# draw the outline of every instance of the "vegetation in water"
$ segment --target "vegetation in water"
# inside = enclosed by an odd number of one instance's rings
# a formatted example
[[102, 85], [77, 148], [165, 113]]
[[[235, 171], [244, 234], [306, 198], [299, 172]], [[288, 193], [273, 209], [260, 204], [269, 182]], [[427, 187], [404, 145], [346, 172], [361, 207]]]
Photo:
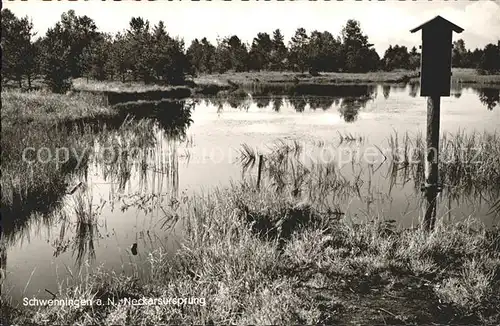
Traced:
[[287, 323], [393, 323], [401, 324], [444, 323], [491, 324], [499, 321], [500, 265], [498, 230], [485, 229], [479, 222], [468, 221], [451, 225], [439, 225], [430, 233], [420, 229], [397, 229], [389, 220], [358, 221], [349, 216], [341, 218], [336, 214], [319, 210], [314, 205], [267, 188], [257, 191], [253, 182], [247, 182], [193, 197], [171, 212], [183, 216], [186, 231], [184, 246], [172, 257], [159, 249], [148, 256], [148, 276], [142, 279], [103, 271], [81, 280], [80, 285], [55, 293], [57, 299], [117, 300], [127, 298], [192, 297], [204, 299], [197, 304], [175, 305], [144, 305], [131, 307], [127, 305], [77, 306], [27, 308], [10, 304], [5, 299], [2, 305], [2, 315], [6, 323], [34, 323], [38, 324], [69, 323], [88, 325], [98, 323], [121, 324], [196, 323], [266, 324]]
[[[129, 162], [140, 154], [145, 158], [148, 150], [155, 146], [156, 139], [153, 131], [158, 128], [171, 137], [183, 138], [187, 127], [191, 122], [190, 114], [192, 105], [182, 101], [133, 102], [112, 107], [102, 105], [100, 97], [78, 92], [70, 96], [38, 92], [23, 93], [15, 91], [2, 92], [2, 133], [1, 146], [2, 230], [5, 237], [29, 225], [33, 212], [43, 216], [55, 210], [72, 186], [71, 181], [87, 171], [89, 163], [97, 159], [108, 159], [97, 152], [96, 143], [114, 149], [107, 153], [117, 159], [121, 159], [130, 152]], [[126, 180], [128, 164], [116, 164], [106, 173], [110, 175], [121, 176], [121, 180]], [[144, 149], [145, 153], [131, 152], [138, 148]]]

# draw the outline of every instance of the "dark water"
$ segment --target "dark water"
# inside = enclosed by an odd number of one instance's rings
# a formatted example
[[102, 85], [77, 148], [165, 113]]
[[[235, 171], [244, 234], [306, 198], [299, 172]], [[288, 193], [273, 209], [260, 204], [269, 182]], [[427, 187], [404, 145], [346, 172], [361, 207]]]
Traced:
[[[119, 109], [131, 109], [138, 118], [150, 118], [156, 122], [149, 130], [157, 141], [151, 151], [139, 153], [140, 159], [108, 163], [95, 157], [81, 176], [71, 181], [75, 185], [82, 183], [73, 193], [62, 196], [61, 207], [48, 214], [32, 214], [21, 227], [7, 228], [7, 241], [2, 265], [6, 267], [3, 290], [17, 300], [25, 296], [52, 297], [44, 289], [55, 292], [59, 286], [76, 282], [97, 267], [139, 275], [147, 271], [144, 262], [151, 250], [160, 248], [170, 254], [178, 247], [182, 237], [180, 223], [170, 228], [164, 207], [173, 207], [193, 193], [230, 183], [255, 174], [255, 167], [243, 174], [239, 151], [243, 143], [265, 154], [271, 152], [277, 140], [298, 142], [304, 149], [304, 160], [330, 160], [348, 181], [357, 178], [363, 181], [356, 193], [341, 198], [333, 204], [348, 215], [362, 218], [375, 217], [394, 219], [403, 227], [417, 224], [421, 215], [421, 194], [409, 175], [391, 179], [391, 167], [383, 164], [352, 164], [352, 155], [371, 147], [388, 148], [388, 138], [396, 133], [401, 137], [407, 132], [410, 136], [425, 132], [426, 118], [426, 99], [420, 97], [417, 85], [395, 86], [344, 86], [331, 89], [330, 96], [292, 95], [276, 95], [270, 90], [254, 90], [253, 94], [188, 100], [157, 107], [146, 104], [123, 104]], [[441, 129], [443, 133], [498, 131], [500, 123], [499, 89], [452, 88], [452, 96], [441, 99]], [[481, 200], [472, 196], [459, 198], [450, 196], [441, 198], [438, 216], [449, 221], [466, 218], [472, 214], [488, 225], [497, 223], [497, 215], [487, 214], [490, 208], [484, 195]], [[77, 211], [91, 211], [97, 222], [92, 224], [76, 223]], [[109, 145], [105, 133], [93, 151], [98, 152]], [[121, 135], [121, 142], [129, 139], [127, 135]], [[350, 153], [347, 158], [339, 153]]]

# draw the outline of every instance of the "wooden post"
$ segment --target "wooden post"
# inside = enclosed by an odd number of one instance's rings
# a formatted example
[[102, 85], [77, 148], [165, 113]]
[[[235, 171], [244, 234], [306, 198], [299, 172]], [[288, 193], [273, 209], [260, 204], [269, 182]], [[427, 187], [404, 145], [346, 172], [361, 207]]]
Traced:
[[427, 96], [427, 124], [425, 170], [425, 183], [421, 190], [425, 192], [426, 202], [425, 215], [423, 224], [425, 229], [430, 230], [434, 228], [436, 218], [437, 194], [442, 190], [438, 184], [439, 180], [438, 172], [439, 154], [440, 105], [440, 96], [450, 96], [451, 72], [452, 32], [461, 33], [464, 29], [437, 15], [436, 17], [409, 31], [412, 33], [422, 30], [422, 47], [420, 74], [420, 96]]
[[433, 229], [436, 218], [437, 196], [439, 189], [438, 185], [439, 179], [438, 163], [439, 161], [439, 141], [440, 119], [440, 96], [430, 96], [427, 100], [427, 124], [426, 147], [425, 178], [425, 184], [424, 188], [426, 200], [426, 210], [424, 220], [424, 227], [427, 229]]
[[260, 189], [260, 185], [262, 169], [263, 161], [263, 154], [259, 155], [258, 173], [257, 180], [257, 189], [261, 190]]

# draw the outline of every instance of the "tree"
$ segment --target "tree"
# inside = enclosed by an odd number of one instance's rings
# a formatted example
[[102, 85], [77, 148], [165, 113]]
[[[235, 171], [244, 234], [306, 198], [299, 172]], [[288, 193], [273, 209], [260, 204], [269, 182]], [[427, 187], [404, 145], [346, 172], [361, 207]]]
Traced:
[[149, 21], [139, 17], [132, 17], [129, 23], [129, 28], [126, 33], [126, 46], [128, 49], [128, 55], [130, 55], [132, 59], [132, 66], [131, 68], [134, 80], [136, 80], [140, 77], [146, 84], [152, 81], [153, 73], [152, 67], [154, 58], [149, 48], [151, 44], [152, 40], [150, 29]]
[[421, 54], [417, 52], [417, 50], [415, 46], [413, 46], [409, 54], [410, 55], [410, 59], [409, 63], [410, 67], [409, 68], [413, 70], [420, 68]]
[[374, 59], [379, 56], [369, 48], [373, 45], [368, 43], [368, 37], [362, 33], [360, 25], [358, 21], [350, 19], [343, 28], [341, 33], [343, 45], [343, 56], [345, 60], [343, 65], [346, 71], [353, 72], [365, 72], [375, 68], [378, 64], [374, 62]]
[[127, 72], [132, 70], [134, 66], [134, 58], [130, 54], [130, 44], [126, 36], [121, 33], [117, 33], [114, 39], [111, 44], [110, 55], [110, 64], [112, 71], [116, 74], [120, 76], [122, 83], [126, 81]]
[[232, 64], [230, 54], [231, 56], [230, 51], [227, 39], [218, 39], [217, 41], [217, 45], [215, 53], [215, 70], [220, 73], [224, 73], [232, 68]]
[[452, 58], [452, 66], [457, 67], [466, 67], [467, 65], [467, 51], [463, 39], [460, 39], [454, 42], [453, 41]]
[[193, 68], [196, 73], [211, 73], [215, 64], [215, 53], [216, 49], [206, 38], [202, 38], [201, 42], [197, 39], [193, 40], [190, 46], [187, 50], [188, 59]]
[[490, 43], [485, 46], [483, 53], [479, 62], [479, 67], [480, 72], [485, 72], [491, 74], [495, 73], [500, 71], [500, 51], [499, 46]]
[[203, 71], [208, 73], [212, 73], [215, 62], [215, 54], [216, 48], [205, 38], [201, 39], [201, 43], [203, 51], [202, 63]]
[[105, 34], [101, 34], [99, 38], [93, 41], [89, 46], [84, 49], [83, 56], [83, 61], [86, 68], [86, 76], [97, 80], [102, 81], [113, 77], [113, 67], [111, 58], [112, 48], [112, 40], [111, 35]]
[[242, 43], [238, 36], [233, 35], [226, 41], [229, 47], [229, 51], [231, 62], [231, 68], [238, 72], [247, 70], [248, 64], [248, 51], [246, 45]]
[[232, 69], [236, 71], [243, 71], [247, 70], [248, 66], [248, 51], [246, 45], [242, 43], [240, 39], [235, 35], [228, 38], [227, 37], [222, 40], [218, 40], [218, 44], [215, 53], [216, 69], [220, 74], [228, 70]]
[[90, 47], [97, 42], [101, 36], [97, 30], [95, 22], [89, 16], [77, 16], [74, 10], [69, 10], [69, 11], [61, 15], [60, 27], [61, 29], [59, 34], [62, 44], [69, 49], [69, 59], [67, 63], [69, 67], [72, 77], [78, 77], [83, 76], [88, 67], [86, 67], [88, 60], [84, 57], [89, 55], [84, 52], [88, 52]]
[[308, 61], [308, 48], [309, 38], [305, 29], [303, 28], [298, 28], [295, 33], [290, 42], [289, 49], [289, 59], [290, 67], [294, 70], [299, 70], [303, 72], [307, 69]]
[[191, 43], [191, 44], [187, 50], [187, 53], [188, 59], [193, 67], [193, 68], [197, 74], [198, 73], [204, 72], [203, 61], [203, 57], [204, 53], [202, 44], [200, 43], [198, 39], [194, 39]]
[[[385, 70], [402, 69], [411, 69], [411, 56], [406, 47], [404, 46], [395, 45], [394, 47], [390, 46], [385, 52], [384, 56], [382, 60], [383, 62], [383, 66]], [[414, 48], [415, 52], [412, 54], [416, 56], [416, 48]]]
[[271, 39], [269, 34], [265, 33], [258, 33], [257, 37], [255, 37], [252, 43], [251, 48], [249, 53], [250, 63], [250, 68], [255, 70], [270, 69], [271, 65], [273, 47], [273, 43]]
[[469, 64], [471, 65], [468, 67], [479, 68], [480, 62], [484, 53], [482, 49], [479, 49], [477, 48], [473, 51], [468, 51], [468, 57], [470, 61]]
[[46, 35], [41, 44], [43, 56], [41, 69], [45, 82], [51, 91], [57, 93], [63, 93], [70, 89], [72, 72], [68, 63], [71, 57], [71, 49], [65, 41], [64, 39], [65, 31], [60, 23], [56, 23], [55, 27], [51, 28], [47, 31]]
[[308, 67], [311, 72], [328, 71], [336, 71], [340, 68], [341, 44], [340, 39], [334, 38], [332, 34], [326, 31], [322, 32], [314, 31], [311, 34], [308, 46]]
[[284, 42], [284, 37], [281, 32], [280, 29], [276, 29], [273, 33], [272, 46], [272, 50], [270, 56], [270, 68], [274, 70], [282, 70], [285, 68], [288, 51]]
[[8, 9], [1, 10], [1, 25], [2, 69], [2, 80], [17, 80], [19, 87], [22, 87], [22, 80], [25, 75], [28, 79], [28, 87], [31, 88], [31, 78], [36, 69], [36, 58], [37, 52], [35, 44], [32, 42], [32, 38], [35, 34], [33, 31], [33, 23], [26, 17], [19, 19]]

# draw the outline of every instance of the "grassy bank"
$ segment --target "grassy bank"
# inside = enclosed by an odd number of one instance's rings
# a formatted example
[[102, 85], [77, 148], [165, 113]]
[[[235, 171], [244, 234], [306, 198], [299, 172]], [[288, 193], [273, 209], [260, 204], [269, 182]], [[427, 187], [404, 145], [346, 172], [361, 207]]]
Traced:
[[121, 305], [45, 307], [14, 307], [6, 302], [2, 306], [4, 322], [23, 324], [103, 324], [140, 325], [166, 323], [227, 324], [313, 324], [320, 323], [402, 324], [449, 323], [484, 324], [500, 322], [500, 240], [497, 230], [486, 230], [478, 223], [469, 222], [450, 226], [439, 225], [433, 233], [427, 233], [419, 229], [398, 230], [389, 223], [378, 221], [362, 222], [319, 211], [313, 206], [267, 189], [257, 192], [252, 182], [194, 197], [171, 214], [184, 216], [186, 227], [185, 244], [175, 256], [167, 256], [159, 250], [151, 255], [148, 262], [151, 272], [146, 279], [139, 280], [133, 277], [103, 272], [87, 278], [78, 287], [56, 293], [57, 298], [116, 300], [127, 298], [164, 298], [191, 297], [204, 298], [206, 305], [156, 305], [134, 306]]
[[[22, 220], [34, 212], [46, 213], [53, 210], [61, 198], [72, 185], [68, 183], [75, 174], [85, 170], [96, 140], [110, 135], [102, 132], [114, 130], [123, 133], [143, 124], [124, 123], [128, 114], [133, 113], [131, 108], [117, 108], [104, 106], [99, 98], [88, 94], [78, 93], [71, 95], [60, 95], [41, 92], [22, 93], [17, 91], [2, 92], [2, 109], [1, 166], [2, 170], [1, 183], [2, 194], [1, 203], [3, 217], [11, 217], [3, 221], [14, 222]], [[164, 115], [170, 117], [175, 115], [170, 111]], [[151, 129], [147, 126], [142, 129]]]
[[268, 71], [260, 72], [240, 72], [242, 73], [230, 72], [219, 74], [203, 75], [194, 79], [195, 83], [199, 85], [211, 84], [222, 85], [227, 85], [233, 82], [239, 85], [250, 85], [253, 83], [276, 83], [281, 84], [294, 83], [317, 84], [330, 84], [334, 85], [351, 84], [386, 83], [397, 83], [407, 81], [418, 74], [416, 72], [408, 71], [379, 72], [361, 73], [321, 73], [317, 76], [313, 76], [307, 73]]
[[[74, 93], [67, 95], [60, 95], [41, 92], [22, 93], [18, 91], [2, 91], [1, 184], [2, 238], [11, 242], [33, 223], [40, 221], [39, 216], [43, 222], [49, 222], [52, 213], [57, 211], [66, 195], [76, 184], [76, 179], [84, 178], [90, 162], [96, 163], [100, 160], [109, 161], [114, 157], [114, 164], [108, 164], [108, 174], [117, 174], [116, 179], [122, 181], [129, 177], [130, 162], [122, 162], [119, 158], [126, 155], [131, 159], [149, 151], [156, 143], [154, 132], [156, 127], [164, 129], [169, 137], [176, 137], [184, 135], [186, 128], [191, 122], [191, 108], [183, 101], [140, 101], [110, 106], [103, 105], [101, 97], [85, 93]], [[108, 148], [106, 152], [96, 152], [95, 143]], [[143, 152], [137, 153], [138, 147]]]
[[[41, 202], [56, 202], [57, 197], [67, 189], [66, 178], [69, 173], [84, 167], [86, 160], [86, 150], [92, 143], [92, 137], [82, 129], [67, 125], [67, 122], [89, 119], [97, 120], [112, 117], [114, 113], [100, 104], [98, 100], [91, 96], [85, 95], [66, 96], [39, 92], [23, 93], [14, 91], [10, 92], [2, 92], [2, 132], [1, 145], [2, 149], [1, 158], [2, 175], [1, 179], [2, 197], [1, 202], [3, 214], [16, 211], [21, 216], [23, 211], [28, 214], [33, 210], [44, 206]], [[53, 157], [58, 148], [69, 148], [67, 160], [59, 162]], [[47, 163], [42, 163], [36, 159], [36, 153], [40, 150], [40, 159]]]
[[77, 78], [72, 81], [73, 85], [73, 89], [81, 91], [111, 92], [134, 92], [141, 93], [139, 92], [158, 91], [169, 91], [178, 88], [182, 88], [182, 86], [174, 86], [151, 84], [145, 84], [142, 82], [136, 82], [106, 81], [88, 80], [85, 78]]
[[[419, 81], [418, 72], [413, 71], [397, 70], [399, 71], [360, 73], [321, 73], [317, 76], [313, 76], [307, 73], [281, 72], [266, 71], [260, 72], [250, 72], [215, 74], [199, 76], [194, 80], [197, 85], [209, 85], [230, 86], [232, 83], [243, 86], [248, 86], [256, 83], [285, 84], [324, 85], [365, 84], [378, 84], [405, 83], [411, 81]], [[496, 85], [500, 84], [500, 75], [480, 75], [473, 69], [454, 68], [452, 81], [461, 83], [483, 85]]]
[[131, 82], [125, 83], [117, 81], [103, 81], [87, 80], [83, 78], [79, 78], [73, 81], [73, 90], [79, 92], [89, 93], [100, 97], [109, 105], [133, 101], [158, 101], [166, 99], [180, 99], [189, 97], [193, 94], [191, 88], [187, 86], [171, 86], [148, 84], [148, 85], [137, 82]]
[[500, 85], [500, 75], [480, 75], [475, 69], [465, 68], [453, 68], [452, 71], [453, 75], [452, 76], [452, 81], [454, 82], [473, 85], [482, 86]]

